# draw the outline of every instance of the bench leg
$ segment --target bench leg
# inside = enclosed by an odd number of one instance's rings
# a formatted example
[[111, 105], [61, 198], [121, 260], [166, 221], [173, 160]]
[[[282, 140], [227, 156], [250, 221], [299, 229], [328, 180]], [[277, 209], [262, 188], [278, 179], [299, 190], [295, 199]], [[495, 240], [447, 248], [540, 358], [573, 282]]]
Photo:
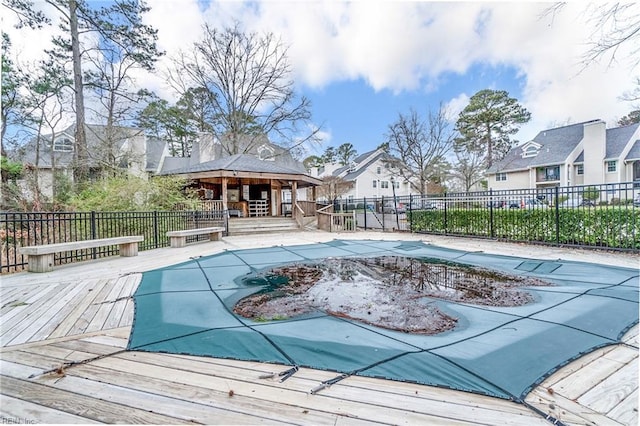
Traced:
[[54, 260], [54, 255], [52, 252], [51, 254], [33, 255], [28, 255], [28, 271], [31, 272], [40, 273], [49, 272], [53, 270]]
[[170, 237], [170, 247], [173, 248], [180, 248], [185, 246], [186, 244], [186, 237], [175, 236], [171, 236], [173, 237]]
[[137, 256], [138, 254], [138, 242], [134, 242], [132, 243], [127, 243], [121, 244], [119, 245], [120, 251], [120, 256], [125, 257], [130, 257]]
[[220, 231], [215, 231], [217, 232], [210, 233], [209, 236], [210, 241], [219, 241], [222, 237], [222, 232]]

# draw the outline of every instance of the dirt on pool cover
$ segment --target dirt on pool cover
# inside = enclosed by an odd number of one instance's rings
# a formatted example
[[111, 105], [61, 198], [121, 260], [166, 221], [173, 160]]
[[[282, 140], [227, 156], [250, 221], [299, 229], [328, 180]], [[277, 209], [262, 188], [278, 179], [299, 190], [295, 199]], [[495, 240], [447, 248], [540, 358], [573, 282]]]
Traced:
[[383, 256], [372, 258], [329, 258], [318, 264], [299, 264], [280, 267], [261, 274], [265, 282], [272, 283], [265, 290], [242, 299], [233, 307], [236, 314], [259, 321], [281, 320], [316, 311], [398, 331], [429, 335], [444, 332], [455, 327], [457, 319], [443, 312], [433, 303], [433, 298], [487, 306], [520, 306], [534, 301], [532, 294], [518, 287], [547, 286], [551, 284], [535, 278], [509, 275], [486, 269], [436, 260], [411, 258], [396, 256]]

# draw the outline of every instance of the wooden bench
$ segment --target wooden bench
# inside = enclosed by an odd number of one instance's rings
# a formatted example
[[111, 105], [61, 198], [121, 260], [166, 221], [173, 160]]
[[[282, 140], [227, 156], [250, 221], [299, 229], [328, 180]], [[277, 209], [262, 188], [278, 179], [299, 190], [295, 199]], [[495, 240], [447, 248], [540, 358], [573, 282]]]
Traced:
[[87, 240], [34, 246], [27, 246], [18, 248], [18, 253], [24, 255], [28, 255], [28, 271], [33, 272], [50, 272], [54, 267], [54, 253], [114, 245], [119, 245], [120, 256], [129, 257], [138, 255], [138, 243], [144, 240], [144, 236], [125, 236], [119, 237]]
[[191, 236], [209, 234], [210, 241], [219, 241], [222, 237], [222, 233], [226, 229], [222, 227], [207, 227], [205, 228], [201, 228], [185, 230], [173, 231], [169, 231], [165, 234], [170, 238], [170, 246], [173, 248], [178, 248], [186, 246], [186, 237]]

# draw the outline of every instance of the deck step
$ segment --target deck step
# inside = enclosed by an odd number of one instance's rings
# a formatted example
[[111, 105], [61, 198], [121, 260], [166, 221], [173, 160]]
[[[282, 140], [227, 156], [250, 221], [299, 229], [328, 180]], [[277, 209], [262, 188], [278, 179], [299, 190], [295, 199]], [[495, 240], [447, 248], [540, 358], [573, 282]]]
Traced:
[[266, 233], [271, 233], [294, 232], [300, 231], [298, 225], [294, 219], [285, 217], [259, 217], [255, 218], [230, 218], [228, 225], [228, 235], [244, 235]]

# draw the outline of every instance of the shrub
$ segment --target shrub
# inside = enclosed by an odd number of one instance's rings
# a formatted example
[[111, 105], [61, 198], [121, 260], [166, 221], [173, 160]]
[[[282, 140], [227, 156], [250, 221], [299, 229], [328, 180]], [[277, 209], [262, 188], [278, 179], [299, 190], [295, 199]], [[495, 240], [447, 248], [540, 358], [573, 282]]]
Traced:
[[155, 177], [148, 180], [130, 176], [122, 176], [120, 177], [113, 177], [97, 181], [90, 184], [78, 194], [72, 196], [69, 202], [70, 207], [77, 210], [92, 211], [131, 211], [154, 210], [172, 210], [177, 203], [187, 202], [195, 198], [195, 192], [183, 190], [189, 184], [186, 180], [170, 176]]

